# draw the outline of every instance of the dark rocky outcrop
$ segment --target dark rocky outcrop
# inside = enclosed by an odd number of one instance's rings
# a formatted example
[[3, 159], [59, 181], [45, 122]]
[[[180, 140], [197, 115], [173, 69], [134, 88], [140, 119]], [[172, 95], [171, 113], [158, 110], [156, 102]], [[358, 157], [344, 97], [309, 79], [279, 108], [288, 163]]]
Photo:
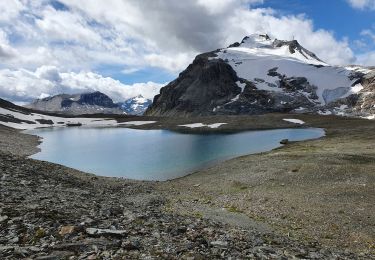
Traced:
[[[310, 84], [305, 77], [287, 77], [277, 72], [277, 67], [270, 69], [268, 76], [279, 77], [279, 84], [271, 87], [284, 89], [284, 92], [276, 92], [261, 90], [257, 89], [254, 83], [238, 77], [232, 67], [224, 61], [220, 59], [209, 59], [216, 54], [212, 52], [197, 56], [193, 63], [184, 71], [180, 74], [178, 78], [162, 88], [159, 95], [155, 96], [153, 103], [146, 112], [145, 115], [170, 116], [222, 115], [255, 114], [261, 114], [275, 112], [289, 112], [302, 106], [307, 107], [312, 107], [315, 105], [314, 100], [317, 100], [316, 87]], [[244, 84], [243, 91], [237, 84]], [[304, 94], [309, 93], [308, 99]], [[256, 79], [261, 83], [262, 79]]]
[[280, 40], [276, 39], [273, 43], [273, 46], [276, 47], [288, 46], [290, 53], [293, 53], [298, 52], [304, 56], [306, 58], [312, 57], [313, 58], [319, 61], [321, 61], [314, 53], [308, 50], [301, 46], [297, 40], [287, 41]]
[[75, 102], [81, 105], [96, 106], [100, 106], [104, 108], [116, 108], [117, 106], [108, 96], [100, 92], [96, 91], [97, 92], [88, 93], [84, 93], [79, 95], [79, 100], [75, 101], [73, 96], [70, 96], [70, 98], [65, 98], [61, 103], [61, 107], [66, 108], [71, 107]]
[[146, 112], [146, 115], [161, 115], [165, 116], [182, 115], [207, 115], [217, 107], [223, 105], [228, 102], [241, 92], [241, 88], [236, 83], [239, 79], [230, 65], [220, 59], [210, 59], [210, 57], [215, 56], [214, 52], [202, 54], [197, 56], [192, 64], [189, 65], [186, 70], [180, 73], [179, 77], [160, 90], [160, 94], [155, 96], [153, 103]]

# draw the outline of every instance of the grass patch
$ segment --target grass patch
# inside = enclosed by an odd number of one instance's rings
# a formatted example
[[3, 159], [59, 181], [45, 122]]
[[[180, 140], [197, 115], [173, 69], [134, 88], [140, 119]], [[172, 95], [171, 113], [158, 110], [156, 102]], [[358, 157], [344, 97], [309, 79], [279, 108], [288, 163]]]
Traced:
[[243, 213], [243, 211], [241, 211], [241, 210], [234, 206], [226, 206], [225, 208], [228, 212], [235, 213]]

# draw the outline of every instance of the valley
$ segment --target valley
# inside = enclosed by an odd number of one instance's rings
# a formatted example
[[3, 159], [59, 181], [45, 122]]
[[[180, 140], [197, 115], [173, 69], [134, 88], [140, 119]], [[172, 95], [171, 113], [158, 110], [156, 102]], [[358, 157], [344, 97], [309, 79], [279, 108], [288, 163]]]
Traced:
[[0, 184], [1, 188], [0, 213], [0, 258], [5, 259], [123, 259], [224, 259], [228, 258], [275, 259], [375, 259], [375, 148], [372, 144], [375, 138], [374, 103], [374, 68], [359, 66], [330, 66], [294, 40], [288, 41], [274, 39], [265, 34], [255, 34], [225, 48], [201, 54], [175, 79], [162, 88], [152, 101], [139, 95], [124, 101], [114, 101], [104, 93], [93, 91], [76, 94], [59, 94], [38, 99], [23, 108], [0, 98]]
[[[3, 257], [28, 256], [66, 256], [73, 255], [88, 256], [95, 254], [114, 257], [123, 254], [136, 258], [143, 258], [147, 256], [170, 258], [197, 258], [231, 256], [246, 257], [281, 257], [330, 258], [334, 255], [344, 259], [370, 259], [374, 257], [374, 204], [374, 169], [375, 151], [371, 143], [374, 138], [374, 121], [361, 119], [330, 116], [300, 115], [292, 117], [304, 121], [308, 126], [326, 129], [326, 136], [318, 140], [290, 143], [283, 147], [263, 154], [242, 156], [216, 165], [182, 178], [164, 182], [144, 182], [94, 176], [61, 166], [23, 157], [37, 152], [38, 138], [1, 126], [2, 213], [2, 236], [8, 243], [0, 248]], [[301, 127], [301, 125], [281, 120], [291, 118], [290, 114], [273, 114], [259, 116], [182, 119], [148, 118], [162, 123], [131, 126], [137, 128], [153, 128], [174, 125], [173, 130], [193, 131], [227, 131], [253, 129], [268, 129], [289, 126]], [[229, 123], [218, 128], [182, 128], [175, 125], [199, 122], [206, 124], [221, 122]], [[91, 235], [89, 228], [125, 231], [122, 236], [106, 230], [101, 236]], [[97, 254], [91, 250], [93, 244], [98, 248]]]

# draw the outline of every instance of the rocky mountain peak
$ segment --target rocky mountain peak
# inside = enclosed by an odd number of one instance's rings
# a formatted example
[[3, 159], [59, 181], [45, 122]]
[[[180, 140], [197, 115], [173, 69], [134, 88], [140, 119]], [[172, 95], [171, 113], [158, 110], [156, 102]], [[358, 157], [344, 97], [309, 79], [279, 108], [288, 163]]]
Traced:
[[124, 112], [114, 103], [110, 97], [105, 94], [98, 91], [93, 92], [88, 92], [80, 94], [61, 94], [41, 99], [38, 99], [25, 107], [41, 111], [54, 112], [68, 114], [93, 114], [97, 113], [116, 114], [123, 114]]
[[252, 52], [257, 52], [260, 54], [269, 54], [281, 56], [288, 56], [305, 61], [309, 61], [323, 66], [327, 65], [312, 52], [303, 47], [297, 40], [281, 40], [271, 37], [267, 34], [251, 34], [251, 35], [244, 37], [242, 41], [234, 43], [228, 46], [228, 48], [245, 48]]
[[145, 98], [140, 94], [141, 95], [136, 96], [132, 98], [127, 99], [125, 102], [121, 102], [117, 104], [120, 108], [128, 114], [137, 115], [142, 115], [150, 105], [152, 102], [152, 100]]
[[81, 94], [79, 99], [78, 102], [79, 104], [84, 105], [98, 105], [103, 107], [112, 108], [116, 107], [116, 104], [114, 104], [111, 98], [105, 94], [98, 91], [96, 91], [94, 92]]
[[302, 46], [300, 44], [297, 40], [293, 40], [289, 41], [275, 39], [272, 44], [272, 46], [276, 48], [280, 48], [284, 46], [287, 46], [291, 54], [298, 53], [300, 54], [307, 59], [316, 60], [322, 62], [324, 62], [322, 60], [317, 57], [314, 53], [308, 50]]
[[[365, 90], [373, 91], [373, 76], [368, 76], [369, 69], [353, 67], [341, 67], [331, 66], [320, 59], [312, 52], [303, 47], [297, 40], [281, 40], [273, 38], [266, 34], [252, 34], [226, 48], [198, 55], [194, 60], [177, 78], [161, 89], [159, 94], [154, 97], [154, 103], [146, 110], [146, 115], [181, 116], [236, 114], [258, 114], [272, 112], [308, 112], [329, 114], [356, 113], [367, 117], [373, 114], [375, 98], [367, 94], [363, 94]], [[358, 109], [361, 105], [364, 109]]]

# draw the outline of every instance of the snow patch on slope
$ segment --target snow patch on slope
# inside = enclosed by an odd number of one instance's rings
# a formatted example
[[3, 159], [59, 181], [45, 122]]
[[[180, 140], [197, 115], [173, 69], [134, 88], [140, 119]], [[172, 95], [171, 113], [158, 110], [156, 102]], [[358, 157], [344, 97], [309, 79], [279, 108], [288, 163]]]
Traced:
[[211, 124], [195, 123], [191, 123], [193, 124], [178, 125], [181, 126], [191, 128], [198, 128], [203, 127], [216, 128], [220, 127], [220, 126], [228, 123], [215, 123]]
[[[45, 115], [41, 114], [33, 113], [28, 114], [17, 111], [0, 108], [0, 115], [2, 115], [23, 121], [33, 122], [34, 123], [20, 122], [22, 123], [8, 122], [4, 122], [0, 121], [0, 124], [17, 129], [23, 129], [25, 130], [38, 128], [42, 127], [59, 126], [64, 126], [67, 124], [77, 124], [79, 123], [83, 125], [90, 126], [110, 126], [117, 125], [117, 121], [112, 119], [98, 118], [67, 118]], [[52, 124], [43, 124], [37, 120], [48, 120], [52, 121]]]
[[269, 71], [274, 68], [277, 73], [290, 77], [305, 77], [309, 83], [317, 87], [317, 95], [319, 99], [319, 103], [323, 105], [361, 90], [362, 86], [359, 84], [352, 86], [356, 79], [350, 80], [349, 76], [355, 71], [361, 70], [357, 68], [348, 69], [340, 67], [333, 67], [311, 56], [302, 49], [303, 56], [298, 50], [292, 53], [287, 45], [276, 47], [272, 44], [274, 40], [261, 36], [255, 36], [253, 35], [244, 40], [238, 47], [231, 47], [220, 50], [215, 57], [210, 59], [222, 59], [228, 63], [236, 72], [239, 77], [250, 81], [254, 83], [258, 89], [268, 91], [281, 92], [285, 91], [279, 85], [279, 77], [270, 75]]
[[305, 122], [299, 119], [282, 119], [285, 121], [297, 124], [305, 124]]
[[129, 121], [127, 122], [119, 123], [119, 125], [130, 125], [139, 126], [149, 124], [155, 123], [158, 121]]

